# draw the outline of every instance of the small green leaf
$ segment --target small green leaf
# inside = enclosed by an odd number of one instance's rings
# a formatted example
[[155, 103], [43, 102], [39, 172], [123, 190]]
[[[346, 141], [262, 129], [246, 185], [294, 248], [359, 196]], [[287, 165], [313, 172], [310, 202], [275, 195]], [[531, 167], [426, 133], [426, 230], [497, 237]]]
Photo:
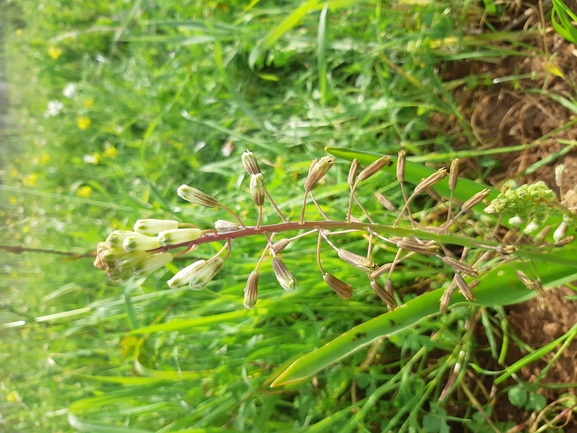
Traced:
[[523, 388], [519, 386], [514, 386], [516, 387], [511, 388], [508, 393], [508, 397], [510, 401], [514, 406], [519, 407], [524, 407], [527, 402], [528, 398], [527, 392]]
[[540, 411], [546, 406], [547, 402], [545, 397], [541, 395], [533, 393], [530, 393], [529, 396], [528, 400], [525, 406], [526, 409], [530, 411]]

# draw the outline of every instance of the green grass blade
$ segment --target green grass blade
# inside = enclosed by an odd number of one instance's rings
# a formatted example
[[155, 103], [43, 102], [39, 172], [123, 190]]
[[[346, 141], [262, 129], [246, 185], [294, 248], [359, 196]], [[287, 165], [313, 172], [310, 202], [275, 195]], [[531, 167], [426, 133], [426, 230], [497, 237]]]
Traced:
[[319, 86], [321, 94], [321, 106], [324, 107], [327, 100], [327, 69], [326, 46], [326, 33], [327, 15], [329, 3], [327, 1], [321, 12], [319, 21], [318, 38], [318, 60]]
[[[410, 301], [394, 310], [355, 327], [324, 346], [296, 360], [272, 382], [271, 387], [278, 387], [299, 381], [312, 375], [347, 356], [378, 338], [390, 336], [418, 323], [429, 316], [438, 314], [439, 302], [443, 292], [443, 288], [424, 294]], [[515, 276], [515, 270], [508, 264], [503, 264], [493, 269], [484, 276], [474, 292], [477, 299], [476, 304], [486, 306], [514, 304], [528, 300], [536, 296], [536, 292], [527, 289]], [[550, 288], [555, 287], [567, 280], [576, 278], [577, 262], [572, 267], [551, 262], [536, 262], [535, 267], [544, 287]], [[464, 299], [460, 293], [455, 293], [451, 299], [451, 305], [463, 303]], [[551, 256], [567, 254], [562, 251], [558, 251]]]
[[[267, 34], [260, 44], [255, 47], [251, 52], [248, 60], [249, 66], [253, 71], [257, 60], [270, 48], [288, 31], [298, 25], [303, 18], [311, 11], [315, 9], [315, 7], [319, 2], [319, 0], [309, 0], [302, 4], [290, 15], [277, 26], [274, 30]], [[275, 80], [275, 78], [271, 76], [263, 76], [263, 78], [267, 79]]]

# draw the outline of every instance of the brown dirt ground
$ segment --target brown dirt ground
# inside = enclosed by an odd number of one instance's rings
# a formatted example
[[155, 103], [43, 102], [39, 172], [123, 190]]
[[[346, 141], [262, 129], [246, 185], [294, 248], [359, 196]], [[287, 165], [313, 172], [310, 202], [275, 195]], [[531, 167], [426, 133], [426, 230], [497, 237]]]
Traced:
[[[454, 91], [455, 98], [470, 121], [479, 143], [477, 150], [526, 144], [537, 144], [529, 149], [497, 155], [501, 168], [494, 171], [489, 181], [496, 185], [507, 179], [516, 179], [519, 184], [544, 181], [572, 206], [577, 206], [577, 195], [570, 191], [577, 183], [577, 150], [573, 150], [531, 173], [526, 173], [526, 169], [566, 147], [557, 140], [577, 140], [577, 119], [576, 114], [548, 96], [548, 92], [574, 99], [577, 92], [577, 47], [558, 36], [547, 23], [548, 29], [534, 41], [541, 54], [534, 52], [528, 56], [509, 57], [498, 63], [460, 62], [450, 67], [445, 76], [446, 81], [479, 74], [487, 74], [494, 78], [527, 74], [532, 78], [517, 81], [476, 87], [472, 89], [462, 86]], [[540, 348], [569, 330], [577, 321], [577, 302], [565, 300], [565, 296], [576, 294], [566, 287], [547, 291], [547, 296], [508, 308], [509, 325], [515, 335], [534, 349]], [[573, 341], [551, 366], [546, 377], [539, 383], [556, 384], [577, 384], [577, 341]], [[536, 418], [511, 405], [505, 394], [494, 403], [495, 413], [492, 419], [500, 421], [510, 420], [519, 425], [520, 431], [534, 431]], [[534, 383], [553, 356], [554, 352], [523, 368], [516, 374], [520, 380]], [[575, 388], [566, 387], [559, 389], [542, 388], [539, 392], [547, 398], [548, 404], [554, 404], [564, 392], [575, 393]], [[561, 163], [566, 165], [565, 186], [562, 192], [555, 186], [554, 167]], [[511, 343], [506, 362], [509, 366], [527, 354]], [[577, 423], [574, 415], [560, 431], [577, 433]], [[567, 4], [577, 12], [577, 1], [571, 0]], [[561, 127], [573, 119], [576, 123], [566, 128]], [[503, 368], [495, 364], [495, 370]], [[484, 385], [491, 389], [492, 383]], [[512, 380], [506, 386], [516, 383]]]

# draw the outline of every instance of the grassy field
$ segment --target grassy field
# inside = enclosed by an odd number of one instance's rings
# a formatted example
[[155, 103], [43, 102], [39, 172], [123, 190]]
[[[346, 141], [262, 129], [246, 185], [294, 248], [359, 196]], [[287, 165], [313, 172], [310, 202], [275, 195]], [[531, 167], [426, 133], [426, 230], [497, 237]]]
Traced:
[[[556, 395], [546, 394], [548, 370], [572, 343], [577, 329], [563, 330], [552, 343], [531, 348], [508, 326], [507, 306], [536, 296], [514, 276], [518, 268], [548, 289], [576, 280], [573, 244], [553, 248], [553, 233], [563, 217], [549, 210], [538, 224], [554, 228], [544, 240], [518, 242], [519, 253], [489, 263], [475, 291], [478, 302], [468, 303], [456, 292], [447, 313], [439, 313], [439, 300], [456, 273], [437, 256], [410, 255], [391, 276], [398, 308], [390, 313], [371, 289], [365, 273], [346, 264], [325, 244], [322, 265], [356, 289], [352, 300], [341, 299], [324, 283], [317, 267], [317, 235], [293, 242], [281, 256], [298, 281], [298, 291], [281, 289], [267, 257], [260, 269], [258, 302], [253, 310], [243, 307], [243, 290], [267, 243], [263, 235], [238, 239], [218, 276], [201, 291], [167, 287], [167, 279], [196, 259], [209, 259], [225, 242], [206, 244], [148, 276], [116, 285], [93, 266], [95, 246], [115, 230], [129, 230], [139, 218], [168, 218], [210, 229], [218, 219], [232, 219], [226, 211], [194, 206], [177, 197], [180, 184], [195, 186], [235, 211], [250, 226], [258, 217], [240, 155], [249, 148], [258, 158], [269, 192], [288, 221], [299, 221], [305, 179], [312, 160], [332, 153], [337, 161], [314, 191], [329, 218], [343, 221], [349, 201], [348, 168], [356, 156], [364, 167], [381, 155], [407, 151], [407, 189], [459, 156], [463, 178], [451, 194], [445, 181], [436, 189], [444, 198], [454, 194], [462, 203], [482, 189], [489, 176], [508, 167], [494, 157], [504, 149], [486, 146], [471, 119], [472, 106], [458, 89], [493, 91], [496, 83], [490, 70], [452, 77], [454, 65], [475, 63], [493, 65], [510, 58], [547, 60], [544, 75], [513, 72], [499, 76], [499, 82], [512, 92], [533, 87], [575, 115], [575, 91], [562, 93], [540, 87], [543, 76], [559, 78], [555, 57], [537, 43], [544, 36], [540, 20], [525, 30], [503, 30], [500, 24], [513, 15], [515, 2], [429, 1], [176, 1], [0, 1], [6, 47], [5, 59], [10, 87], [10, 122], [2, 136], [2, 298], [0, 302], [0, 432], [97, 432], [335, 432], [418, 431], [439, 432], [550, 431], [575, 409], [574, 383], [558, 383]], [[506, 235], [494, 241], [495, 218], [481, 216], [484, 205], [476, 206], [468, 219], [445, 235], [434, 231], [446, 218], [446, 206], [422, 194], [413, 203], [413, 213], [425, 225], [414, 230], [421, 238], [449, 244], [471, 264], [481, 257], [470, 239], [507, 246]], [[404, 205], [393, 162], [357, 188], [356, 194], [388, 237], [397, 214], [385, 211], [372, 195], [380, 191], [399, 209]], [[353, 233], [339, 238], [339, 247], [364, 255], [370, 235]], [[379, 264], [393, 262], [398, 248], [373, 238], [372, 258]], [[547, 363], [537, 380], [525, 378], [519, 371], [540, 358]], [[265, 225], [281, 222], [269, 205], [262, 220]], [[306, 220], [324, 220], [309, 199]], [[525, 150], [552, 137], [547, 133], [515, 150]], [[568, 117], [554, 131], [569, 131], [576, 121]], [[572, 150], [574, 139], [557, 154], [550, 162]], [[500, 227], [514, 229], [506, 217]], [[354, 216], [367, 220], [356, 206]], [[566, 217], [572, 235], [574, 218]], [[405, 216], [399, 226], [412, 227]]]

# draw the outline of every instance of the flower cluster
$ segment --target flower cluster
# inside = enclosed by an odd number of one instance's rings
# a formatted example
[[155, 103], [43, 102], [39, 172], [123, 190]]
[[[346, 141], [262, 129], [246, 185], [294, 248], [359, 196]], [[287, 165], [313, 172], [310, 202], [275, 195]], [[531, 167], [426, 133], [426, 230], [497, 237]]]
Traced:
[[[464, 224], [475, 207], [484, 201], [486, 206], [489, 189], [481, 190], [464, 202], [452, 201], [458, 178], [458, 160], [452, 161], [450, 173], [443, 167], [417, 183], [410, 196], [404, 189], [405, 153], [401, 150], [396, 161], [396, 176], [402, 191], [404, 203], [400, 210], [379, 192], [374, 196], [385, 209], [397, 215], [394, 224], [387, 226], [375, 223], [355, 193], [358, 186], [386, 167], [393, 165], [393, 159], [385, 155], [361, 170], [359, 162], [355, 159], [350, 168], [347, 180], [350, 191], [349, 203], [344, 220], [331, 220], [314, 197], [313, 191], [333, 166], [336, 159], [328, 156], [313, 160], [303, 184], [304, 190], [300, 219], [294, 222], [288, 221], [276, 205], [266, 188], [264, 176], [255, 157], [249, 150], [242, 155], [242, 163], [249, 176], [249, 191], [258, 210], [258, 218], [255, 226], [247, 226], [236, 213], [213, 197], [189, 185], [181, 185], [177, 192], [182, 199], [199, 206], [224, 210], [234, 217], [235, 222], [217, 220], [214, 229], [203, 230], [193, 225], [170, 220], [145, 219], [137, 221], [133, 231], [114, 231], [106, 241], [98, 245], [95, 267], [106, 270], [112, 281], [121, 282], [133, 276], [146, 276], [172, 261], [176, 249], [184, 250], [179, 254], [185, 254], [204, 243], [218, 242], [226, 244], [214, 256], [206, 260], [199, 260], [183, 268], [167, 281], [169, 288], [188, 287], [195, 290], [201, 289], [213, 279], [230, 253], [234, 239], [251, 236], [262, 236], [266, 242], [259, 260], [248, 278], [244, 292], [244, 306], [252, 309], [258, 301], [259, 270], [266, 258], [271, 255], [271, 265], [279, 285], [286, 291], [296, 291], [298, 282], [280, 256], [285, 248], [302, 237], [311, 235], [317, 237], [317, 265], [324, 282], [344, 300], [353, 297], [354, 288], [323, 268], [321, 249], [322, 245], [329, 245], [341, 261], [363, 272], [368, 277], [368, 285], [390, 310], [396, 308], [399, 298], [395, 293], [391, 276], [396, 267], [404, 260], [416, 254], [436, 258], [453, 272], [452, 282], [447, 286], [441, 300], [441, 311], [447, 310], [452, 293], [458, 289], [467, 300], [476, 300], [472, 290], [477, 283], [486, 263], [498, 256], [510, 262], [507, 256], [515, 252], [515, 246], [497, 244], [480, 246], [470, 242], [469, 235], [463, 241], [464, 248], [460, 258], [442, 243], [442, 237]], [[486, 212], [502, 215], [513, 215], [517, 218], [540, 214], [556, 198], [543, 182], [535, 184], [505, 191], [486, 208]], [[447, 221], [439, 227], [429, 229], [415, 219], [410, 204], [418, 194], [427, 194], [443, 204], [447, 214]], [[359, 254], [340, 247], [333, 241], [336, 236], [350, 232], [364, 233], [368, 238], [366, 254]], [[396, 250], [393, 261], [379, 265], [371, 257], [374, 244], [379, 241]], [[268, 200], [282, 222], [261, 227], [264, 204]], [[309, 197], [324, 220], [305, 220], [305, 210]], [[433, 188], [447, 176], [450, 195], [447, 203]], [[554, 233], [555, 242], [571, 241], [572, 237], [565, 237], [568, 225], [564, 222]], [[524, 285], [542, 293], [538, 279], [532, 280], [524, 274]], [[355, 202], [367, 222], [363, 222], [352, 215]], [[277, 233], [297, 231], [296, 236], [274, 240]], [[469, 254], [467, 244], [484, 250], [480, 260], [478, 254]], [[397, 226], [402, 221], [410, 223], [411, 232]]]
[[496, 198], [492, 200], [489, 206], [485, 208], [485, 213], [509, 216], [517, 216], [523, 220], [532, 215], [537, 219], [544, 220], [550, 211], [556, 209], [551, 205], [556, 202], [556, 195], [544, 182], [540, 181], [531, 185], [523, 185], [518, 188], [510, 188], [503, 192]]

